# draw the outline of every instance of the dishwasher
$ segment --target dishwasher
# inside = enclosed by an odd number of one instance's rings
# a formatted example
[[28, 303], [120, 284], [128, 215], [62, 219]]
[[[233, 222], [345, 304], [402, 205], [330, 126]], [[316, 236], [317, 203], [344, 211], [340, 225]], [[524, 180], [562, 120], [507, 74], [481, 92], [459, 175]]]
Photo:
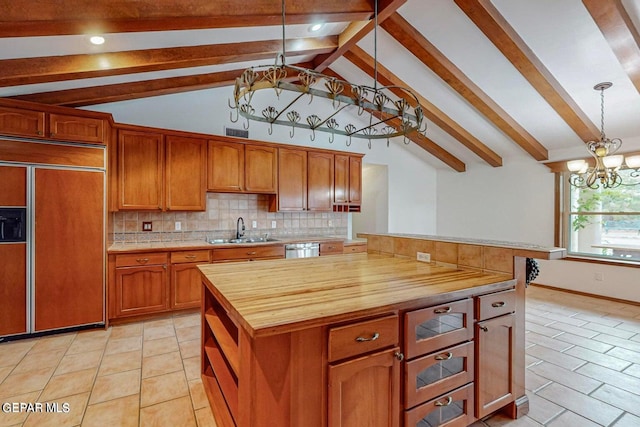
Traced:
[[285, 258], [303, 258], [314, 257], [319, 256], [319, 252], [320, 244], [317, 242], [308, 242], [310, 243], [305, 243], [285, 244]]

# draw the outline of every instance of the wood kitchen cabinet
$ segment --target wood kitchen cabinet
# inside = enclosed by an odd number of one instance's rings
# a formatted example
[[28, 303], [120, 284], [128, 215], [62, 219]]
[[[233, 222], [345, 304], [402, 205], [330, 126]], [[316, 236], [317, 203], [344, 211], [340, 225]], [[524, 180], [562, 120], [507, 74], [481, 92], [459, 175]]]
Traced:
[[206, 207], [206, 158], [207, 142], [203, 139], [164, 134], [147, 130], [127, 129], [118, 129], [118, 210], [162, 210], [185, 211], [204, 211]]
[[245, 144], [241, 143], [212, 140], [208, 142], [208, 157], [207, 190], [214, 192], [244, 192], [245, 170]]
[[205, 139], [168, 135], [165, 138], [165, 181], [164, 185], [165, 193], [165, 209], [176, 211], [206, 211], [206, 178], [207, 143]]
[[334, 154], [322, 152], [309, 151], [307, 162], [307, 209], [310, 211], [332, 211], [334, 187]]
[[247, 144], [245, 147], [245, 191], [249, 193], [271, 193], [273, 194], [277, 192], [277, 172], [278, 168], [277, 157], [277, 151], [276, 147]]
[[115, 255], [115, 266], [110, 292], [110, 317], [115, 318], [166, 311], [169, 307], [168, 288], [168, 276], [167, 269], [168, 253], [136, 253], [132, 254]]
[[307, 208], [307, 151], [287, 148], [278, 148], [278, 193], [276, 198], [277, 202], [277, 211], [305, 211]]
[[104, 118], [90, 117], [81, 113], [77, 115], [57, 113], [6, 105], [0, 105], [0, 134], [41, 139], [88, 143], [99, 144], [104, 144], [108, 138], [109, 123]]
[[200, 275], [197, 265], [210, 262], [210, 250], [199, 250], [197, 251], [183, 251], [171, 252], [170, 256], [171, 260], [170, 301], [170, 307], [175, 310], [179, 309], [194, 308], [200, 307], [201, 295], [202, 289]]
[[360, 212], [361, 196], [361, 186], [362, 160], [361, 156], [345, 155], [335, 155], [334, 184], [334, 211]]

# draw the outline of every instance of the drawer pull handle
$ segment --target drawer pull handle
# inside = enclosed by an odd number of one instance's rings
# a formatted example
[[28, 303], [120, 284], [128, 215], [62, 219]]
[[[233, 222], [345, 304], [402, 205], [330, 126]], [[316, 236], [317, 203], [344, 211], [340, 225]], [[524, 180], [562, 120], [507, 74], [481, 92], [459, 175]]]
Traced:
[[247, 255], [255, 255], [258, 253], [255, 251], [251, 251], [253, 252], [247, 252]]
[[147, 258], [139, 258], [135, 260], [137, 261], [137, 262], [141, 264], [145, 264], [150, 260]]
[[374, 341], [378, 339], [379, 337], [379, 333], [375, 332], [372, 336], [371, 338], [358, 337], [354, 340], [358, 342], [363, 342]]
[[440, 407], [444, 406], [448, 406], [452, 404], [453, 400], [451, 396], [449, 396], [446, 401], [446, 402], [437, 401], [435, 402], [435, 406], [440, 406]]
[[443, 314], [451, 312], [451, 307], [443, 307], [445, 308], [435, 309], [434, 312], [436, 314]]
[[197, 257], [194, 255], [186, 255], [185, 258], [188, 259], [194, 259]]
[[491, 304], [493, 306], [491, 307], [497, 308], [505, 306], [507, 304], [503, 301], [499, 301], [501, 302], [495, 302]]
[[454, 355], [450, 352], [448, 352], [446, 353], [435, 356], [435, 360], [441, 361], [446, 360], [450, 360], [453, 356]]
[[479, 326], [480, 329], [485, 332], [488, 332], [488, 327], [484, 326]]

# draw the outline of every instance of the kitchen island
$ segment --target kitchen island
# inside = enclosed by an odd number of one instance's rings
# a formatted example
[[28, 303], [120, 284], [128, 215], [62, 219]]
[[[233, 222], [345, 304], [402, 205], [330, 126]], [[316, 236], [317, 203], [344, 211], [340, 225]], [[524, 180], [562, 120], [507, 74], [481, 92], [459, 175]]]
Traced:
[[516, 401], [523, 396], [516, 395], [517, 369], [525, 369], [514, 362], [520, 349], [516, 349], [516, 317], [525, 314], [517, 311], [515, 288], [518, 282], [514, 275], [419, 262], [412, 259], [383, 254], [365, 254], [234, 264], [200, 265], [203, 285], [202, 323], [202, 377], [218, 426], [373, 427], [432, 425], [466, 425], [501, 408], [507, 408], [512, 416], [517, 416]]

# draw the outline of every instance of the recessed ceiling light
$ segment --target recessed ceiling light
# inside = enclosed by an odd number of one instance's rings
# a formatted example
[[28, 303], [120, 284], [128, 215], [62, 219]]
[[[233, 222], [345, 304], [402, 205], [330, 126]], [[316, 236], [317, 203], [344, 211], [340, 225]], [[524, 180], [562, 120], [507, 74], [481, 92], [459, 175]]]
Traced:
[[97, 36], [91, 36], [90, 39], [89, 39], [92, 44], [96, 45], [100, 45], [104, 44], [105, 40], [105, 38], [101, 36]]
[[316, 23], [309, 27], [309, 31], [314, 32], [316, 32], [320, 30], [323, 26], [323, 24], [321, 23]]

